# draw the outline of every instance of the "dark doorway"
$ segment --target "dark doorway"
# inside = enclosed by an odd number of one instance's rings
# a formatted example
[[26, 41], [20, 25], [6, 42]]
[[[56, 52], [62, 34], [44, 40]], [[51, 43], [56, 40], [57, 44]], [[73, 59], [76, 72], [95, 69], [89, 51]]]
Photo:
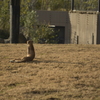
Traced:
[[54, 28], [54, 30], [57, 36], [56, 39], [58, 42], [58, 44], [64, 44], [65, 40], [65, 27], [57, 26]]

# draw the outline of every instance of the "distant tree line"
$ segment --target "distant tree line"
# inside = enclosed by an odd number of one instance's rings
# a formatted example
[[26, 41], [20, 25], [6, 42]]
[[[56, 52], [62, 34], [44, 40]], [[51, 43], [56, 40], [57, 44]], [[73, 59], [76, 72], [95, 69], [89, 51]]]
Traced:
[[97, 11], [98, 9], [98, 0], [74, 0], [75, 4], [75, 10], [84, 10], [84, 11], [88, 10], [93, 11]]
[[[35, 2], [34, 2], [30, 5], [34, 8], [32, 9], [41, 10], [56, 10], [65, 11], [69, 11], [71, 8], [71, 0], [35, 0]], [[75, 9], [80, 10], [97, 10], [98, 2], [98, 0], [74, 0], [75, 5]]]

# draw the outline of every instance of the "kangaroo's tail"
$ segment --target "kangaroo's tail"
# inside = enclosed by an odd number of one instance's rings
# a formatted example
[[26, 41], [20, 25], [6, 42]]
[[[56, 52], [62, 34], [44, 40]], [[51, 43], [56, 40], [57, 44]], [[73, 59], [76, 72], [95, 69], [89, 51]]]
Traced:
[[27, 61], [21, 60], [11, 60], [8, 62], [14, 63], [18, 63], [25, 62]]

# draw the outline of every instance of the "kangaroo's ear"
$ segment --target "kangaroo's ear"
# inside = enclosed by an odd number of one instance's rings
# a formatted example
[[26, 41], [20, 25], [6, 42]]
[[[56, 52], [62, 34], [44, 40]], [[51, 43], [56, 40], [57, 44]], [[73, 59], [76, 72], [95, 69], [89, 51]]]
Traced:
[[28, 44], [33, 44], [33, 41], [32, 40], [28, 40], [27, 43]]
[[29, 41], [27, 41], [27, 44], [29, 44]]

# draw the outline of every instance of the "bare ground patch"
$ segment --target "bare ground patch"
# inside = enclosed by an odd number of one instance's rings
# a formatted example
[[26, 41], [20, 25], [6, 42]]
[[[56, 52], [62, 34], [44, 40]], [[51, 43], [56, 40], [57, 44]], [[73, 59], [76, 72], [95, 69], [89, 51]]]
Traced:
[[100, 100], [100, 45], [81, 45], [53, 44], [34, 44], [36, 53], [36, 57], [32, 62], [24, 63], [10, 63], [9, 60], [22, 57], [27, 54], [26, 53], [26, 44], [0, 44], [0, 100]]

